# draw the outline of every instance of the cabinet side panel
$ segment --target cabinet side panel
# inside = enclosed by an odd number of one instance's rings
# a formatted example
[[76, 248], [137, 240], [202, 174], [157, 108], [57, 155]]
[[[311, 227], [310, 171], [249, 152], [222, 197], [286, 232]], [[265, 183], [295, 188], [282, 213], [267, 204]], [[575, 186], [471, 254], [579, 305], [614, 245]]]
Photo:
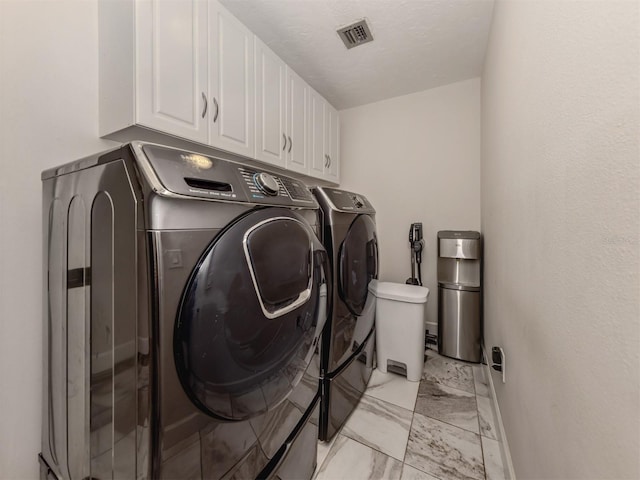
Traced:
[[134, 98], [135, 87], [134, 80], [134, 2], [122, 1], [99, 1], [98, 5], [99, 37], [99, 135], [102, 137], [133, 124], [135, 116], [134, 107], [135, 103]]

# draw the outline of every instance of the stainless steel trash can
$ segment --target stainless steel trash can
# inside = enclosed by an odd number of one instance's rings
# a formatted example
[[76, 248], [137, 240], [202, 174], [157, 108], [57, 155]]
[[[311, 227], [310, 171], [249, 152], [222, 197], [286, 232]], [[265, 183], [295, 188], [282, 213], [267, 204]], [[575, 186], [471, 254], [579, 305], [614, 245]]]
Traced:
[[438, 349], [440, 354], [458, 359], [477, 363], [481, 361], [482, 315], [481, 263], [482, 257], [481, 233], [473, 231], [439, 231], [438, 236]]

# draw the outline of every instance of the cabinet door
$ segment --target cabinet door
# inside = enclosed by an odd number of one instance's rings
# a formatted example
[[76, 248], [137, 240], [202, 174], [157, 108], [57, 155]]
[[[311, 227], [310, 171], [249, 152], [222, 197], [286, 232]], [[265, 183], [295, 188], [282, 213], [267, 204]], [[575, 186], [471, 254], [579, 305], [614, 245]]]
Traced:
[[315, 177], [322, 178], [327, 167], [328, 162], [325, 150], [325, 99], [313, 90], [310, 97], [310, 159], [311, 169], [310, 173]]
[[286, 130], [288, 142], [286, 164], [287, 169], [305, 174], [309, 174], [309, 139], [308, 120], [310, 88], [297, 74], [287, 67], [287, 126]]
[[311, 165], [310, 174], [311, 176], [336, 183], [339, 183], [339, 119], [337, 110], [332, 107], [325, 99], [316, 92], [312, 90], [310, 105], [310, 161]]
[[210, 54], [210, 85], [211, 97], [210, 144], [216, 147], [250, 157], [254, 157], [254, 37], [252, 33], [215, 0], [209, 1]]
[[139, 124], [177, 136], [205, 143], [208, 137], [207, 112], [208, 105], [207, 78], [207, 23], [206, 4], [199, 0], [145, 0], [136, 2], [136, 56], [138, 60], [136, 71], [136, 119]]
[[255, 36], [255, 93], [256, 97], [255, 128], [256, 159], [284, 168], [286, 164], [286, 150], [288, 146], [288, 140], [285, 133], [286, 121], [286, 64], [270, 50], [259, 38]]
[[327, 154], [328, 158], [327, 168], [325, 168], [324, 177], [326, 180], [339, 183], [339, 116], [337, 110], [333, 108], [330, 104], [325, 103], [325, 153]]

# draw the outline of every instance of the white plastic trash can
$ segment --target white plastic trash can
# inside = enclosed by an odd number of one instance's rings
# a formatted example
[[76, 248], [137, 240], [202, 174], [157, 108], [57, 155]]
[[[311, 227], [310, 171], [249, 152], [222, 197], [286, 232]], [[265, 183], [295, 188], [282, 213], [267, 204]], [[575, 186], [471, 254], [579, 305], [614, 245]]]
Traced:
[[407, 379], [414, 382], [420, 381], [422, 374], [424, 354], [425, 324], [425, 308], [429, 293], [428, 288], [419, 286], [386, 282], [376, 282], [372, 281], [369, 285], [369, 290], [376, 298], [376, 346], [377, 366], [381, 371], [386, 373], [389, 362], [405, 366]]

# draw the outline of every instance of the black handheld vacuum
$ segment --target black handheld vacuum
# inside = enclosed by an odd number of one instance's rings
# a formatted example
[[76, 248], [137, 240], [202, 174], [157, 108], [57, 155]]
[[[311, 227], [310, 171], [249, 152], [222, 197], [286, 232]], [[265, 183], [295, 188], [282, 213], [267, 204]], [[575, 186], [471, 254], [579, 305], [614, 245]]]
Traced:
[[411, 262], [411, 277], [406, 280], [406, 284], [417, 285], [422, 286], [421, 269], [422, 255], [422, 251], [424, 247], [424, 242], [422, 232], [422, 223], [412, 223], [410, 227], [409, 235]]

